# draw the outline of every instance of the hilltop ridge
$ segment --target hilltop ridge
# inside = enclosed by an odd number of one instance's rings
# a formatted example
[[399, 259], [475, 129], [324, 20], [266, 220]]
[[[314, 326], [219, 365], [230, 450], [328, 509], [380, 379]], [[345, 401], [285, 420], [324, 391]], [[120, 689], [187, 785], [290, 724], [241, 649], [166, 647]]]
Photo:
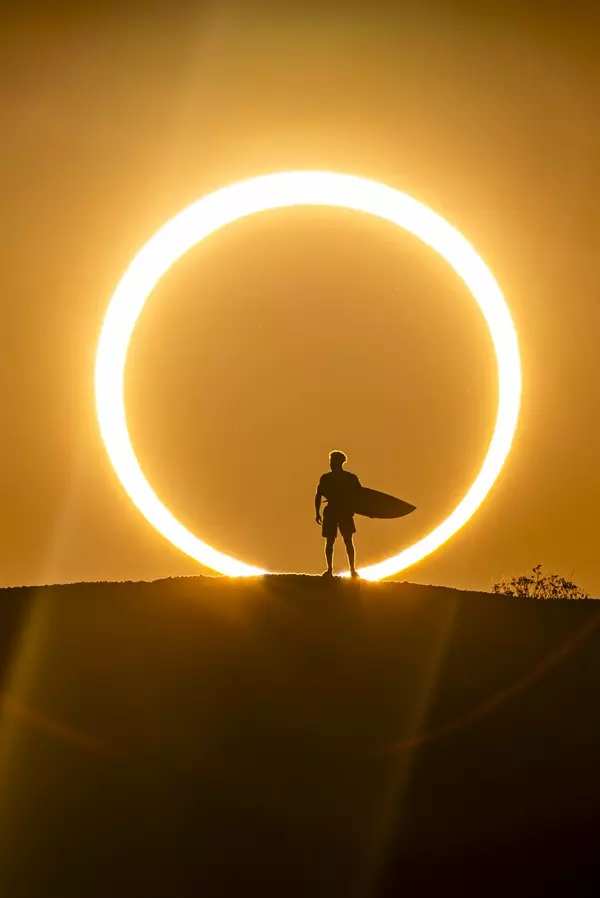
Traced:
[[501, 880], [490, 872], [500, 865], [514, 885], [529, 875], [555, 882], [585, 866], [589, 835], [600, 821], [600, 705], [596, 691], [600, 675], [600, 607], [594, 601], [540, 602], [403, 582], [355, 583], [294, 575], [275, 575], [248, 580], [207, 577], [6, 589], [0, 593], [0, 669], [4, 673], [0, 701], [0, 889], [8, 896], [86, 895], [235, 894], [356, 896], [396, 894], [397, 883], [425, 890], [454, 884], [464, 894], [488, 893]]

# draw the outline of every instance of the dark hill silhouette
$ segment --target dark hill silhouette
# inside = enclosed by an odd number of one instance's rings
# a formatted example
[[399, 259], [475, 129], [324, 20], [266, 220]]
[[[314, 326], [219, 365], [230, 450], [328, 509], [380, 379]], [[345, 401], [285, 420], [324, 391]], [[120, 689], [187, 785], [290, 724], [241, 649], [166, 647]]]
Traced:
[[141, 583], [85, 584], [0, 591], [0, 894], [7, 898], [194, 895], [221, 896], [390, 896], [398, 894], [530, 894], [551, 884], [571, 895], [595, 872], [600, 814], [600, 605], [593, 601], [539, 602], [400, 583], [326, 583], [319, 578], [283, 576], [251, 581], [193, 578]]

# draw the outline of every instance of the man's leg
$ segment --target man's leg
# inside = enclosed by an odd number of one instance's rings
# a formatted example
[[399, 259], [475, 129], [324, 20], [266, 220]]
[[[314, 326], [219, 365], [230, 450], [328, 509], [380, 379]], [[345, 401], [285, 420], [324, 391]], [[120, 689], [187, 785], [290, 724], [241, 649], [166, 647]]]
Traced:
[[327, 537], [326, 541], [325, 552], [327, 567], [327, 572], [325, 573], [332, 574], [333, 572], [333, 559], [334, 545], [336, 537]]
[[353, 538], [352, 534], [347, 534], [349, 535], [344, 536], [344, 540], [349, 563], [351, 575], [353, 576], [357, 576], [355, 565], [355, 550], [353, 542]]

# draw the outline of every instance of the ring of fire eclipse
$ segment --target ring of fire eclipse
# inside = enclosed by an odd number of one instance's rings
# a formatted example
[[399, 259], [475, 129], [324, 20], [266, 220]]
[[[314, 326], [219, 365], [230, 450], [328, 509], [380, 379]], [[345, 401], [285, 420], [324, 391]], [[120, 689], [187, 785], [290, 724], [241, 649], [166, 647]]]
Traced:
[[376, 580], [391, 576], [420, 561], [450, 539], [469, 520], [486, 497], [499, 474], [509, 452], [517, 425], [521, 392], [521, 368], [516, 331], [502, 293], [491, 272], [466, 239], [443, 218], [418, 201], [383, 184], [360, 177], [318, 170], [268, 174], [230, 185], [200, 199], [164, 225], [136, 255], [113, 294], [102, 327], [97, 350], [95, 370], [96, 407], [101, 434], [111, 462], [127, 494], [148, 521], [172, 544], [205, 566], [228, 576], [256, 576], [267, 572], [219, 552], [188, 531], [157, 497], [141, 470], [129, 437], [124, 401], [124, 374], [130, 338], [149, 294], [168, 269], [194, 245], [227, 224], [254, 213], [277, 208], [310, 205], [341, 207], [378, 216], [406, 229], [440, 254], [463, 280], [478, 303], [488, 325], [497, 358], [498, 374], [498, 408], [494, 431], [484, 461], [472, 485], [452, 513], [428, 535], [396, 555], [358, 571], [365, 580]]

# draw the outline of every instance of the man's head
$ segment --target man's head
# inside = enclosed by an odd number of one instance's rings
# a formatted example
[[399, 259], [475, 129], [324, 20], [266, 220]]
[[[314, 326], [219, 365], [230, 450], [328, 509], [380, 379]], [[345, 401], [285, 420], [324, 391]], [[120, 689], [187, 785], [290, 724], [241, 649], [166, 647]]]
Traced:
[[339, 450], [334, 450], [330, 452], [329, 459], [330, 467], [332, 471], [337, 470], [342, 470], [343, 467], [347, 460], [345, 453]]

